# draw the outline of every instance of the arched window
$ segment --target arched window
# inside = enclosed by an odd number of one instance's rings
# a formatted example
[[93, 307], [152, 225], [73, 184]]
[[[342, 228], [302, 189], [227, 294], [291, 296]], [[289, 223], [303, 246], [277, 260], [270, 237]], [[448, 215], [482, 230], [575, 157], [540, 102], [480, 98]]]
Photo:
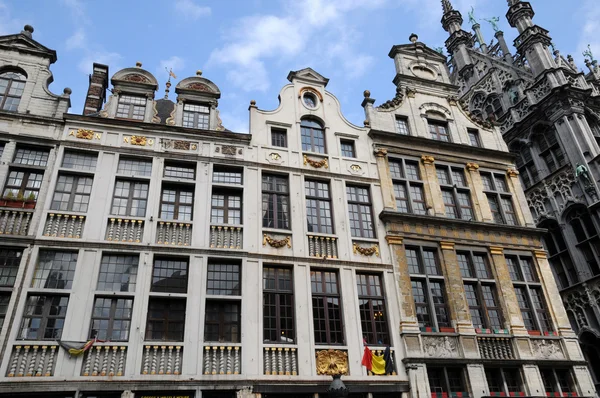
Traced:
[[8, 111], [16, 111], [25, 87], [26, 78], [24, 74], [12, 71], [8, 71], [0, 73], [0, 109]]
[[483, 119], [483, 107], [485, 100], [485, 98], [483, 94], [479, 93], [472, 98], [471, 103], [471, 113], [477, 117], [478, 118]]
[[523, 183], [526, 189], [539, 181], [539, 175], [536, 167], [529, 147], [525, 144], [519, 147], [512, 152], [515, 152], [517, 156], [516, 161], [516, 165], [520, 174]]
[[301, 127], [302, 149], [304, 151], [326, 154], [324, 129], [321, 123], [313, 119], [301, 119]]
[[587, 263], [592, 274], [596, 275], [600, 274], [600, 240], [595, 226], [588, 211], [584, 209], [572, 211], [567, 218], [567, 221], [571, 227], [574, 234], [578, 242], [577, 246], [583, 255]]
[[486, 114], [488, 119], [497, 120], [504, 114], [504, 110], [499, 96], [489, 96], [486, 100], [484, 108]]
[[560, 287], [563, 289], [568, 287], [573, 284], [578, 283], [579, 279], [577, 273], [570, 256], [568, 249], [558, 222], [554, 221], [548, 221], [540, 226], [541, 228], [545, 228], [549, 231], [544, 235], [543, 240], [544, 245], [549, 255], [549, 261], [554, 270], [559, 282]]
[[540, 156], [544, 161], [550, 173], [555, 171], [567, 163], [565, 155], [557, 139], [555, 131], [551, 130], [547, 130], [543, 133], [541, 133], [536, 136], [536, 142], [538, 146]]

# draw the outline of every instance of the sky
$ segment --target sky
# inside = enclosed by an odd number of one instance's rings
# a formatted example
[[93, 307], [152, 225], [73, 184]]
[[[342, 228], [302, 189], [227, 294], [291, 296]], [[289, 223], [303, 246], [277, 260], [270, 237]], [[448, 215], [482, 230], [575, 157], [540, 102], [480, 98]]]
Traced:
[[[34, 27], [33, 39], [58, 52], [58, 61], [50, 67], [55, 79], [49, 88], [60, 95], [65, 87], [73, 89], [71, 113], [81, 113], [93, 62], [108, 64], [110, 77], [121, 68], [132, 67], [138, 61], [159, 80], [160, 86], [156, 96], [161, 99], [168, 76], [165, 68], [171, 68], [177, 76], [174, 83], [201, 70], [204, 76], [219, 86], [222, 94], [219, 107], [224, 126], [233, 131], [248, 132], [248, 107], [250, 100], [256, 100], [259, 109], [270, 110], [278, 107], [278, 95], [290, 71], [310, 67], [331, 80], [326, 88], [340, 100], [343, 114], [353, 123], [361, 126], [365, 115], [360, 105], [366, 88], [378, 105], [394, 97], [395, 88], [392, 82], [395, 75], [393, 62], [387, 55], [393, 45], [408, 43], [408, 37], [413, 32], [419, 35], [419, 40], [433, 48], [443, 46], [447, 36], [440, 23], [442, 12], [440, 0], [120, 0], [0, 0], [0, 35], [19, 33], [26, 23]], [[587, 72], [582, 54], [589, 43], [596, 57], [600, 59], [600, 0], [530, 0], [536, 14], [533, 22], [549, 30], [555, 46], [563, 55], [572, 54], [580, 67]], [[510, 44], [518, 34], [506, 21], [507, 2], [503, 0], [452, 0], [453, 6], [464, 14], [463, 28], [468, 31], [467, 12], [474, 6], [476, 17], [481, 23], [485, 40], [489, 43], [493, 38], [492, 26], [482, 20], [500, 16], [499, 26]]]

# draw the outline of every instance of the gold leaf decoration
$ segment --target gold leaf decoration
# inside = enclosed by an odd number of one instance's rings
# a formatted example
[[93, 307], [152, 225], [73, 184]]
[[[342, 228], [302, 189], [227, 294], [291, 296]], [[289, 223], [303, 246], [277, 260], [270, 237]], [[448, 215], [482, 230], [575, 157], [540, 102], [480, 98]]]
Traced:
[[366, 256], [371, 256], [374, 254], [378, 257], [380, 256], [378, 244], [371, 247], [365, 248], [360, 246], [355, 242], [353, 242], [353, 250], [354, 254], [360, 253], [361, 255]]
[[93, 130], [82, 129], [78, 129], [76, 134], [76, 138], [81, 139], [83, 139], [92, 140], [92, 139], [94, 135]]
[[316, 366], [318, 375], [348, 375], [348, 356], [347, 352], [329, 349], [329, 350], [316, 351]]
[[304, 155], [304, 165], [308, 164], [315, 168], [320, 168], [324, 167], [324, 168], [328, 169], [328, 160], [325, 158], [319, 161], [316, 161], [308, 158], [307, 155]]
[[272, 247], [277, 248], [281, 248], [287, 245], [288, 248], [291, 248], [291, 238], [292, 237], [288, 236], [283, 239], [279, 240], [274, 239], [270, 237], [266, 234], [263, 234], [263, 246], [267, 246], [265, 245], [268, 244]]
[[130, 141], [131, 145], [146, 146], [147, 142], [147, 140], [145, 136], [131, 136]]

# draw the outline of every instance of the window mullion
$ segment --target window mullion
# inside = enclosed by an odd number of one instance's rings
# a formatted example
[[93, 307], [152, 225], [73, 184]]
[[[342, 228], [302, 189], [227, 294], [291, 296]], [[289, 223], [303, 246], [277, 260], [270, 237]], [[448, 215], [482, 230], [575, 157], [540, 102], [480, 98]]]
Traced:
[[424, 285], [426, 291], [425, 293], [427, 296], [427, 306], [429, 307], [431, 324], [432, 323], [435, 327], [435, 328], [439, 328], [436, 312], [435, 303], [434, 305], [433, 297], [431, 293], [431, 286], [429, 276], [425, 275]]

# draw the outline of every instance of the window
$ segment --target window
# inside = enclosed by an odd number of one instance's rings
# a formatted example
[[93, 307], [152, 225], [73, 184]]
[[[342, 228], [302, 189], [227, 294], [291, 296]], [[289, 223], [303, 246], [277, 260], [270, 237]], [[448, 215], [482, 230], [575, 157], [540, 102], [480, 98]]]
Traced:
[[216, 295], [239, 296], [241, 295], [240, 275], [240, 264], [238, 263], [224, 261], [210, 260], [208, 265], [207, 282], [207, 295]]
[[173, 258], [155, 257], [154, 262], [152, 278], [151, 292], [180, 293], [187, 293], [188, 275], [188, 260], [181, 258]]
[[547, 396], [561, 396], [559, 397], [571, 396], [575, 391], [573, 380], [570, 371], [567, 369], [556, 369], [546, 368], [548, 369], [541, 368], [540, 372], [544, 386], [545, 391]]
[[501, 118], [504, 113], [504, 110], [499, 96], [495, 95], [493, 96], [489, 96], [486, 100], [484, 107], [485, 112], [489, 120], [495, 121]]
[[145, 340], [164, 341], [169, 341], [182, 342], [184, 338], [185, 319], [186, 307], [186, 300], [179, 298], [149, 297], [146, 331], [145, 336]]
[[10, 301], [10, 293], [6, 294], [7, 293], [0, 293], [0, 331], [2, 330], [3, 324], [5, 319], [8, 312], [8, 308]]
[[205, 314], [205, 335], [204, 340], [208, 342], [222, 342], [239, 343], [241, 338], [240, 323], [241, 316], [240, 303], [237, 301], [227, 301], [207, 300]]
[[537, 136], [536, 140], [539, 150], [539, 155], [544, 161], [550, 174], [566, 164], [567, 160], [563, 151], [557, 139], [555, 131], [549, 130]]
[[119, 95], [116, 116], [117, 118], [121, 118], [139, 120], [144, 120], [145, 115], [145, 111], [147, 100], [146, 98], [141, 96], [123, 95]]
[[59, 289], [71, 289], [78, 257], [77, 252], [52, 251], [46, 250], [41, 250], [32, 280], [31, 287], [36, 288]]
[[436, 166], [436, 172], [442, 193], [442, 197], [445, 205], [446, 217], [456, 219], [473, 220], [474, 216], [469, 187], [467, 187], [463, 169], [445, 166]]
[[115, 183], [115, 187], [111, 214], [116, 215], [125, 216], [144, 217], [146, 212], [149, 184], [145, 182], [131, 180], [117, 179]]
[[17, 148], [16, 155], [15, 153], [14, 163], [25, 165], [42, 167], [46, 167], [49, 155], [49, 151], [45, 150], [30, 148]]
[[[465, 277], [463, 273], [465, 293], [473, 325], [477, 329], [490, 329], [497, 330], [503, 328], [503, 322], [495, 284], [489, 281], [473, 280], [473, 276]], [[489, 278], [487, 274], [487, 257], [483, 254], [475, 254], [468, 252], [459, 252], [457, 255], [461, 273], [465, 267], [483, 270], [485, 266], [486, 271], [476, 272], [478, 278], [484, 277]]]
[[563, 289], [579, 282], [579, 277], [576, 269], [573, 263], [560, 227], [557, 221], [550, 220], [539, 227], [548, 229], [548, 232], [544, 235], [543, 240], [544, 245], [548, 253], [548, 260], [554, 270], [559, 287]]
[[305, 151], [326, 154], [324, 129], [322, 125], [318, 122], [312, 119], [303, 119], [301, 122], [301, 128], [302, 150]]
[[577, 241], [577, 247], [583, 255], [592, 275], [600, 275], [600, 239], [595, 225], [588, 210], [582, 208], [572, 211], [567, 217], [567, 221]]
[[412, 292], [417, 315], [417, 319], [421, 328], [429, 328], [436, 329], [430, 331], [439, 331], [439, 328], [446, 328], [450, 327], [450, 321], [444, 285], [444, 278], [440, 268], [440, 264], [436, 249], [416, 246], [410, 247], [406, 247], [406, 258], [411, 279]]
[[328, 182], [305, 180], [305, 190], [306, 198], [308, 231], [320, 233], [333, 234], [333, 226], [331, 210], [331, 198]]
[[43, 179], [43, 172], [39, 172], [19, 169], [11, 169], [4, 189], [3, 196], [6, 199], [15, 199], [19, 198], [28, 199], [33, 198], [37, 200], [38, 195]]
[[211, 223], [213, 224], [242, 225], [242, 197], [241, 192], [229, 191], [217, 191], [212, 194], [211, 205]]
[[405, 135], [410, 135], [410, 132], [407, 118], [398, 116], [396, 118], [396, 129], [398, 134]]
[[432, 139], [445, 142], [450, 142], [450, 138], [448, 130], [447, 123], [430, 120], [428, 120], [429, 131]]
[[242, 177], [244, 172], [240, 169], [236, 169], [219, 166], [215, 165], [213, 172], [213, 183], [237, 184], [241, 185], [243, 181]]
[[26, 81], [26, 76], [22, 73], [11, 71], [0, 73], [0, 109], [7, 111], [17, 111], [18, 106], [23, 93]]
[[118, 165], [117, 173], [130, 175], [138, 177], [138, 176], [147, 177], [151, 176], [152, 170], [152, 160], [150, 159], [131, 158], [127, 157], [120, 157]]
[[467, 129], [470, 145], [476, 147], [481, 147], [481, 142], [480, 138], [479, 131], [475, 129]]
[[427, 375], [429, 382], [432, 398], [438, 398], [454, 396], [452, 393], [463, 393], [463, 395], [468, 391], [465, 387], [466, 383], [465, 382], [464, 369], [459, 367], [446, 368], [440, 367], [441, 368], [427, 366]]
[[310, 93], [304, 93], [303, 97], [303, 101], [306, 106], [310, 108], [316, 108], [317, 102], [317, 100], [314, 94]]
[[338, 279], [338, 273], [330, 271], [321, 271], [311, 270], [311, 285], [314, 335], [316, 344], [344, 344], [341, 304]]
[[295, 338], [294, 298], [293, 291], [293, 270], [289, 268], [264, 267], [263, 272], [263, 341], [272, 343], [276, 342], [285, 343], [295, 343]]
[[519, 369], [513, 368], [485, 368], [485, 372], [488, 385], [491, 396], [519, 396], [523, 389]]
[[207, 105], [203, 105], [188, 103], [184, 103], [183, 116], [183, 127], [200, 129], [207, 130], [209, 129], [209, 123], [210, 109]]
[[133, 299], [125, 298], [116, 298], [96, 297], [93, 308], [91, 324], [89, 336], [90, 339], [96, 338], [100, 340], [119, 341], [128, 341], [130, 327], [132, 314]]
[[282, 176], [263, 174], [262, 179], [262, 201], [263, 223], [263, 227], [270, 228], [289, 229], [289, 199], [288, 176]]
[[195, 180], [195, 175], [196, 169], [195, 165], [189, 164], [185, 164], [166, 161], [164, 171], [164, 177], [182, 179]]
[[525, 326], [531, 334], [540, 334], [540, 332], [550, 332], [554, 330], [552, 324], [547, 308], [541, 284], [537, 276], [537, 272], [532, 257], [522, 256], [506, 255], [506, 261], [511, 279], [513, 283], [517, 299]]
[[4, 247], [0, 249], [0, 287], [13, 287], [15, 284], [22, 255], [21, 251], [16, 250]]
[[271, 142], [272, 146], [279, 147], [287, 148], [287, 130], [283, 129], [275, 128], [271, 128]]
[[352, 237], [375, 238], [374, 224], [372, 217], [372, 206], [370, 200], [370, 196], [369, 189], [365, 187], [352, 186], [348, 185], [346, 188], [349, 208], [349, 216]]
[[97, 291], [129, 292], [134, 292], [135, 290], [139, 258], [137, 255], [127, 255], [103, 254], [101, 262], [99, 276], [97, 287]]
[[68, 296], [50, 295], [29, 295], [26, 302], [21, 326], [20, 339], [31, 340], [56, 340], [61, 338], [63, 328], [69, 299]]
[[538, 171], [532, 156], [530, 148], [526, 145], [522, 145], [521, 147], [516, 150], [516, 165], [525, 189], [528, 188], [539, 181], [540, 179]]
[[160, 218], [166, 220], [192, 221], [192, 214], [194, 198], [193, 187], [191, 187], [180, 185], [164, 185], [162, 190], [161, 199]]
[[399, 159], [396, 160], [390, 160], [389, 164], [393, 185], [396, 202], [397, 210], [402, 213], [427, 214], [423, 185], [421, 181], [420, 172], [418, 162]]
[[359, 310], [361, 318], [361, 323], [363, 335], [363, 339], [369, 344], [384, 345], [390, 345], [390, 341], [387, 320], [387, 314], [385, 304], [385, 298], [382, 279], [381, 275], [365, 274], [356, 274], [359, 303]]
[[341, 140], [340, 142], [341, 148], [341, 152], [343, 157], [356, 158], [356, 154], [354, 141], [350, 140]]
[[96, 169], [98, 153], [87, 152], [71, 150], [65, 150], [62, 165], [63, 169], [64, 168], [74, 169], [82, 171], [93, 171]]
[[51, 209], [54, 210], [80, 212], [87, 212], [93, 181], [92, 177], [64, 174], [59, 174], [51, 205]]
[[482, 172], [481, 177], [485, 192], [492, 214], [494, 222], [499, 224], [518, 225], [518, 224], [512, 198], [512, 194], [508, 191], [508, 187], [505, 176], [502, 174], [488, 173]]

